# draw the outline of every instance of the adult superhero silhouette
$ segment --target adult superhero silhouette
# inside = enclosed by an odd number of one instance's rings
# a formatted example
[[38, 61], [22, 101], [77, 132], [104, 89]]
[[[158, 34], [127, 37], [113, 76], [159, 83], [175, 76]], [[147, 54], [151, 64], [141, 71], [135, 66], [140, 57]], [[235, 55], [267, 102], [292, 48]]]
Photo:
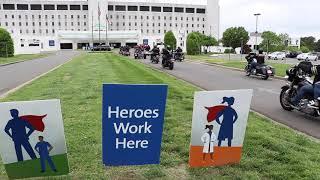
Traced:
[[[24, 148], [29, 155], [31, 159], [36, 159], [36, 156], [34, 151], [31, 145], [30, 146], [29, 138], [31, 134], [35, 131], [35, 129], [29, 122], [24, 120], [19, 117], [19, 111], [16, 109], [11, 109], [10, 112], [13, 119], [9, 120], [5, 128], [5, 132], [11, 137], [13, 142], [14, 142], [15, 149], [18, 162], [22, 161], [24, 160], [22, 152], [22, 147], [24, 147]], [[30, 129], [28, 131], [28, 133], [26, 129]]]

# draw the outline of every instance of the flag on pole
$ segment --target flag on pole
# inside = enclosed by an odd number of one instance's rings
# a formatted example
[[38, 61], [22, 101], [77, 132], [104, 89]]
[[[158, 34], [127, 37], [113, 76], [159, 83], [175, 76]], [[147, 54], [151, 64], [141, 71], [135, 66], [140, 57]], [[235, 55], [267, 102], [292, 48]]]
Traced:
[[101, 13], [100, 6], [98, 3], [98, 15], [100, 18]]

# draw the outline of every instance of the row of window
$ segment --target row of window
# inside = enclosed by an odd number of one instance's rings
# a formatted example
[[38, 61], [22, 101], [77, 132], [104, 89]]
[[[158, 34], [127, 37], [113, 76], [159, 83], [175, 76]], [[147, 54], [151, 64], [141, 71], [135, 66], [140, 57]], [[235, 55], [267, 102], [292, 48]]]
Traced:
[[[55, 26], [55, 22], [51, 22], [51, 23], [46, 22], [42, 24], [43, 23], [39, 22], [37, 23], [40, 27], [41, 26], [44, 24], [46, 26], [48, 26], [50, 23], [50, 26]], [[29, 26], [29, 23], [27, 22], [24, 23], [20, 22], [18, 23], [16, 23], [20, 26]], [[81, 26], [81, 23], [80, 22], [74, 23], [75, 22], [70, 22], [71, 27], [72, 26], [76, 25]], [[7, 22], [4, 23], [5, 26], [9, 26], [9, 23]], [[32, 22], [32, 26], [36, 26], [36, 23], [35, 22]], [[14, 26], [17, 24], [14, 22], [12, 22], [11, 25]], [[61, 26], [62, 23], [60, 22], [56, 23], [59, 25], [57, 26]], [[67, 26], [68, 26], [68, 22], [65, 22], [64, 25]], [[88, 24], [85, 22], [83, 22], [83, 25], [85, 26]], [[0, 25], [1, 27], [1, 23], [0, 21]]]
[[111, 11], [137, 11], [150, 12], [148, 11], [157, 12], [175, 12], [182, 13], [186, 12], [187, 13], [195, 13], [204, 14], [206, 13], [206, 9], [202, 8], [193, 8], [175, 7], [170, 7], [152, 6], [134, 6], [116, 5], [108, 5], [108, 10]]
[[[122, 24], [122, 26], [126, 26], [127, 23], [129, 27], [134, 26], [138, 26], [138, 23], [137, 22], [133, 23], [134, 22], [124, 23], [126, 22], [120, 23], [118, 22], [114, 24], [111, 24], [111, 26], [118, 26]], [[198, 24], [194, 25], [196, 24], [186, 24], [186, 27], [190, 27], [191, 26], [192, 28], [196, 26], [199, 28], [201, 25], [204, 29], [205, 27], [205, 26], [203, 23], [202, 25]], [[155, 27], [156, 23], [152, 23], [152, 24], [147, 23], [145, 24], [148, 28], [150, 26]], [[174, 25], [171, 23], [163, 23], [163, 26], [166, 27], [167, 27], [167, 25], [171, 27]], [[161, 23], [159, 23], [158, 22], [157, 27], [161, 27]], [[181, 28], [185, 26], [184, 25], [182, 22], [180, 25]], [[175, 27], [178, 27], [178, 23], [175, 23]], [[139, 24], [141, 25], [142, 28], [144, 25], [144, 23]]]
[[[165, 20], [169, 20], [171, 21], [173, 19], [172, 16], [171, 16], [167, 18], [167, 16], [163, 16], [164, 21]], [[135, 20], [139, 19], [138, 18], [138, 16], [129, 16], [131, 15], [128, 16], [129, 20], [134, 17]], [[140, 20], [141, 19], [142, 21], [145, 17], [146, 20], [149, 20], [149, 16], [141, 16]], [[110, 15], [109, 18], [112, 19], [115, 17], [113, 15]], [[181, 19], [182, 22], [184, 20], [184, 17], [180, 17], [179, 20]], [[115, 16], [116, 19], [120, 19], [118, 18], [121, 16], [117, 15]], [[122, 15], [122, 18], [124, 19], [127, 17], [124, 15]], [[157, 16], [159, 17], [156, 19], [161, 20], [161, 16]], [[152, 20], [155, 20], [155, 16], [152, 16]], [[193, 21], [196, 19], [193, 17], [190, 18]], [[188, 22], [189, 20], [189, 17], [188, 17], [185, 18]], [[197, 19], [196, 17], [197, 21], [201, 21], [200, 20], [199, 16]], [[175, 17], [175, 20], [178, 21], [178, 17]], [[202, 18], [203, 21], [205, 21], [205, 18]]]
[[[68, 5], [62, 4], [58, 5], [52, 4], [3, 4], [2, 7], [3, 10], [81, 10], [81, 5]], [[88, 5], [82, 5], [82, 10], [88, 10]], [[0, 8], [1, 10], [1, 5]]]
[[[80, 15], [70, 15], [70, 17], [72, 20], [75, 16], [77, 19], [80, 19]], [[48, 15], [43, 15], [45, 16], [38, 15], [38, 19], [41, 19], [43, 17], [46, 19], [48, 19]], [[31, 17], [33, 20], [36, 16], [35, 15], [31, 15]], [[18, 19], [20, 19], [23, 17], [20, 15], [18, 15]], [[9, 18], [8, 17], [7, 13], [6, 15], [5, 13], [5, 19]], [[11, 15], [11, 18], [14, 19], [15, 17], [15, 15]], [[55, 17], [55, 15], [51, 15], [51, 18], [54, 19]], [[83, 15], [83, 18], [86, 19], [87, 17], [87, 15]], [[56, 16], [59, 18], [57, 19], [61, 19], [61, 15]], [[28, 15], [25, 15], [25, 19], [28, 19]], [[64, 15], [65, 19], [66, 19], [69, 17], [66, 15]]]

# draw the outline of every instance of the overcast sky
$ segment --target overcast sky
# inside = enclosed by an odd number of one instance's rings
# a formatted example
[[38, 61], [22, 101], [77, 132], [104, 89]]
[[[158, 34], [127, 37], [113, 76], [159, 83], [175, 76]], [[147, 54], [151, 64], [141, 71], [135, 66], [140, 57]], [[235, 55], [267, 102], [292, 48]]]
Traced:
[[305, 1], [297, 0], [220, 0], [221, 20], [221, 36], [225, 29], [232, 26], [244, 26], [248, 31], [253, 32], [255, 31], [255, 17], [252, 15], [257, 12], [262, 14], [259, 18], [259, 24], [258, 28], [260, 32], [266, 30], [270, 30], [279, 33], [288, 33], [292, 37], [310, 36], [315, 36], [316, 38], [320, 38], [320, 17], [318, 13], [320, 9], [320, 0], [303, 0]]

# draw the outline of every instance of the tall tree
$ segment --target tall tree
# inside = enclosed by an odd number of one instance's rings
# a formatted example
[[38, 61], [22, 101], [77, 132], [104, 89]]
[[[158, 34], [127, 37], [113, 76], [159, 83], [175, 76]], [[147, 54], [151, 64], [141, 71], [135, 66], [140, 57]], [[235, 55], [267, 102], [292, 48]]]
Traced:
[[249, 34], [245, 29], [244, 27], [230, 27], [232, 28], [228, 28], [223, 34], [222, 42], [224, 45], [225, 46], [231, 47], [234, 49], [238, 47], [241, 47], [242, 41], [244, 45], [245, 44], [248, 42], [249, 38]]
[[320, 52], [320, 39], [315, 43], [315, 47], [314, 51], [319, 52]]
[[285, 48], [282, 38], [275, 33], [275, 32], [270, 31], [266, 31], [262, 33], [263, 42], [259, 46], [265, 51], [269, 50], [267, 51], [271, 52], [284, 50]]
[[199, 36], [200, 35], [194, 32], [193, 32], [189, 34], [188, 33], [186, 45], [187, 45], [187, 54], [190, 55], [195, 55], [200, 54], [201, 40]]
[[176, 49], [177, 40], [176, 39], [172, 31], [168, 31], [165, 35], [164, 38], [164, 42], [165, 44], [170, 46], [172, 49]]
[[315, 41], [316, 41], [315, 37], [311, 36], [307, 37], [302, 37], [301, 40], [301, 46], [307, 47], [309, 50], [313, 51], [315, 48]]
[[279, 38], [280, 38], [283, 45], [287, 47], [288, 45], [289, 40], [290, 38], [289, 34], [285, 33], [281, 33], [280, 35], [279, 33]]
[[0, 57], [6, 57], [6, 56], [10, 57], [14, 56], [14, 45], [13, 41], [9, 32], [2, 28], [0, 28]]

